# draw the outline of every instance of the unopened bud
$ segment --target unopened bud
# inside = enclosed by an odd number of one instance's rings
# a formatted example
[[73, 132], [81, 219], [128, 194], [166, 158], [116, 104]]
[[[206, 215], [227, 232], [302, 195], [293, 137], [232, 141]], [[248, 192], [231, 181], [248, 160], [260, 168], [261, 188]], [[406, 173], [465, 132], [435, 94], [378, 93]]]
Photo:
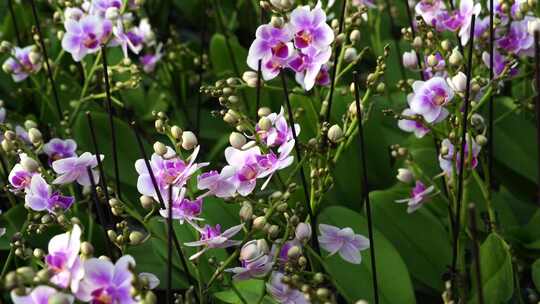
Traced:
[[236, 132], [232, 132], [229, 137], [229, 142], [232, 147], [239, 149], [247, 142], [246, 138], [243, 134]]
[[357, 51], [355, 48], [351, 47], [350, 47], [345, 50], [344, 57], [345, 62], [350, 62], [354, 61], [357, 57]]
[[343, 136], [343, 132], [340, 126], [336, 124], [336, 125], [331, 126], [329, 130], [328, 131], [328, 138], [331, 142], [335, 143], [339, 142], [342, 138]]
[[141, 206], [145, 209], [149, 209], [154, 205], [154, 201], [153, 198], [148, 196], [143, 195], [141, 196], [140, 196], [139, 200], [141, 204]]
[[359, 30], [355, 29], [350, 34], [349, 38], [352, 43], [355, 43], [359, 41], [361, 36], [361, 34]]
[[182, 134], [183, 132], [181, 128], [175, 125], [171, 127], [171, 134], [174, 139], [179, 140], [182, 138]]
[[416, 69], [418, 65], [418, 61], [416, 52], [413, 50], [412, 50], [408, 52], [404, 52], [402, 57], [403, 63], [403, 65], [407, 68], [412, 69]]
[[295, 230], [295, 238], [300, 241], [306, 241], [310, 239], [312, 234], [311, 226], [309, 224], [302, 222], [298, 224]]
[[94, 248], [92, 244], [88, 242], [83, 242], [81, 245], [81, 253], [86, 256], [92, 256], [94, 252]]
[[139, 231], [132, 231], [129, 235], [129, 240], [131, 245], [137, 245], [141, 243], [145, 239], [145, 235]]
[[39, 164], [33, 158], [27, 157], [25, 157], [21, 159], [21, 165], [26, 171], [30, 172], [34, 172], [38, 170], [39, 166]]
[[251, 220], [251, 219], [253, 215], [253, 209], [252, 205], [248, 202], [245, 202], [242, 206], [239, 212], [239, 215], [242, 220], [243, 221], [245, 222]]
[[439, 61], [436, 55], [432, 54], [428, 56], [427, 61], [427, 62], [430, 67], [434, 67], [438, 65]]
[[456, 65], [454, 66], [460, 65], [463, 59], [463, 57], [461, 53], [460, 53], [458, 49], [454, 49], [451, 54], [449, 58], [449, 63], [452, 65]]
[[158, 141], [156, 141], [153, 146], [154, 151], [157, 155], [162, 156], [166, 154], [167, 152], [167, 147], [162, 143]]
[[[242, 80], [244, 80], [249, 87], [257, 87], [258, 77], [257, 72], [251, 71], [245, 71], [242, 76]], [[262, 84], [262, 80], [261, 78], [261, 82]]]
[[253, 227], [258, 230], [262, 230], [264, 227], [266, 223], [266, 218], [264, 216], [260, 216], [256, 218], [255, 219], [253, 222]]
[[42, 138], [42, 135], [40, 131], [36, 128], [32, 128], [28, 131], [28, 135], [31, 142], [35, 144], [41, 142]]
[[272, 127], [272, 123], [270, 119], [265, 116], [263, 117], [261, 117], [258, 123], [258, 127], [262, 130], [267, 131]]
[[197, 138], [193, 132], [189, 131], [184, 131], [182, 135], [182, 148], [186, 150], [191, 150], [197, 146], [198, 142]]
[[398, 180], [404, 183], [408, 183], [412, 182], [413, 178], [413, 174], [412, 173], [409, 169], [403, 168], [399, 168], [398, 171], [398, 173], [396, 177]]
[[267, 107], [262, 107], [260, 108], [259, 108], [257, 113], [259, 117], [262, 117], [267, 116], [272, 113], [271, 109]]

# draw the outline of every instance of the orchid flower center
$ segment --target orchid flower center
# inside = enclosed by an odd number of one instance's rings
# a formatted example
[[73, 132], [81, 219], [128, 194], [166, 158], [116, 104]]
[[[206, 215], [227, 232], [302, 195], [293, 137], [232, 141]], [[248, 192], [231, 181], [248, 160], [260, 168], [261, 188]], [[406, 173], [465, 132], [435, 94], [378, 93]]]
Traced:
[[83, 45], [87, 48], [94, 48], [98, 46], [99, 42], [95, 34], [93, 33], [88, 33], [83, 41]]
[[239, 176], [240, 180], [245, 181], [254, 179], [257, 175], [257, 171], [254, 165], [244, 165], [239, 171]]
[[113, 303], [113, 299], [111, 295], [109, 295], [107, 291], [103, 288], [99, 289], [98, 289], [92, 292], [92, 296], [93, 298], [91, 302], [93, 304], [111, 304]]

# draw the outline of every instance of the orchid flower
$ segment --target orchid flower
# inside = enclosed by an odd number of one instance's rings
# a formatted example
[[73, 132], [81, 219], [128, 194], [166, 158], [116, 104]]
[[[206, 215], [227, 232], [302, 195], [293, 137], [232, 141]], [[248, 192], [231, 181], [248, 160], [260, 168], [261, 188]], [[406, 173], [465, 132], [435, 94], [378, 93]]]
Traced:
[[31, 54], [33, 52], [38, 55], [40, 54], [35, 52], [36, 48], [33, 44], [24, 48], [14, 47], [11, 52], [11, 56], [6, 60], [2, 67], [7, 73], [11, 74], [12, 78], [15, 82], [19, 82], [25, 80], [30, 74], [34, 74], [38, 72], [41, 68], [42, 64], [42, 60], [39, 58], [35, 59]]
[[[185, 197], [186, 192], [186, 188], [172, 187], [172, 218], [179, 220], [182, 225], [186, 221], [191, 222], [194, 220], [203, 220], [197, 217], [202, 213], [202, 206], [203, 204], [202, 197], [192, 201]], [[160, 215], [165, 218], [169, 218], [169, 205], [168, 190], [167, 192], [167, 196], [163, 198], [166, 209], [160, 209]]]
[[423, 204], [429, 201], [429, 195], [434, 189], [434, 185], [426, 188], [424, 184], [420, 181], [416, 181], [415, 187], [411, 191], [411, 197], [404, 199], [396, 200], [396, 203], [408, 203], [408, 208], [406, 212], [411, 213], [423, 206]]
[[[52, 165], [53, 170], [59, 175], [53, 182], [53, 184], [67, 184], [76, 181], [83, 186], [89, 186], [91, 183], [88, 175], [87, 168], [94, 169], [98, 164], [96, 155], [94, 155], [88, 152], [85, 152], [79, 156], [70, 157], [54, 161]], [[99, 174], [96, 170], [92, 170], [93, 178], [97, 184], [99, 180]], [[104, 159], [104, 155], [100, 155], [100, 159]]]
[[232, 227], [228, 229], [221, 233], [221, 226], [218, 224], [214, 227], [207, 225], [203, 228], [201, 228], [194, 226], [200, 233], [200, 240], [192, 242], [185, 243], [184, 245], [192, 247], [203, 247], [203, 249], [198, 252], [190, 257], [190, 261], [196, 259], [209, 249], [214, 248], [225, 248], [241, 244], [241, 241], [229, 240], [236, 234], [241, 231], [244, 225], [242, 224]]
[[443, 107], [454, 98], [454, 94], [453, 90], [448, 85], [444, 78], [440, 77], [434, 77], [427, 81], [415, 81], [412, 86], [413, 86], [414, 95], [409, 100], [409, 105], [412, 111], [415, 113], [423, 116], [426, 122], [431, 123], [441, 119], [441, 116], [447, 117], [448, 111]]
[[45, 262], [52, 275], [50, 279], [51, 283], [55, 284], [62, 288], [70, 288], [72, 292], [77, 292], [79, 288], [79, 284], [84, 276], [84, 269], [79, 254], [81, 243], [80, 239], [81, 235], [81, 230], [78, 225], [74, 225], [71, 231], [57, 235], [51, 238], [48, 245], [48, 254], [45, 258]]
[[62, 159], [64, 158], [75, 157], [76, 155], [77, 144], [74, 140], [70, 139], [63, 140], [59, 138], [53, 138], [45, 144], [44, 143], [43, 149], [44, 153], [48, 156], [51, 163], [56, 160]]
[[70, 304], [74, 302], [73, 296], [61, 293], [55, 289], [49, 286], [42, 285], [35, 288], [27, 295], [18, 295], [16, 290], [11, 291], [11, 299], [14, 304], [50, 304], [49, 300], [54, 296], [61, 294], [66, 301], [62, 303]]
[[266, 283], [266, 288], [268, 292], [274, 299], [280, 303], [285, 304], [309, 304], [310, 302], [305, 298], [303, 293], [296, 289], [292, 288], [288, 285], [283, 283], [282, 280], [284, 275], [280, 272], [273, 272], [270, 278], [269, 282]]
[[78, 20], [70, 19], [66, 20], [64, 24], [66, 31], [62, 40], [62, 45], [63, 49], [70, 53], [75, 61], [80, 61], [88, 54], [96, 53], [101, 49], [101, 45], [106, 43], [112, 31], [112, 23], [108, 20], [92, 15], [87, 15]]
[[135, 260], [129, 255], [124, 255], [114, 264], [108, 260], [102, 259], [92, 258], [84, 262], [84, 270], [85, 274], [83, 279], [80, 284], [80, 288], [76, 294], [77, 298], [82, 301], [94, 303], [112, 303], [133, 304], [138, 302], [134, 300], [131, 293], [134, 276], [131, 270], [135, 265]]
[[32, 176], [32, 177], [30, 186], [26, 194], [25, 198], [25, 202], [27, 206], [31, 209], [35, 211], [41, 211], [46, 210], [51, 213], [55, 213], [55, 209], [59, 208], [63, 210], [67, 210], [74, 202], [74, 197], [64, 196], [59, 192], [53, 192], [51, 188], [42, 177], [39, 173]]
[[319, 229], [321, 234], [318, 238], [319, 243], [323, 249], [329, 252], [329, 257], [337, 253], [346, 261], [353, 264], [361, 264], [361, 256], [360, 251], [365, 250], [370, 246], [369, 240], [363, 236], [355, 233], [352, 229], [348, 227], [343, 229], [333, 226], [325, 224], [319, 224]]

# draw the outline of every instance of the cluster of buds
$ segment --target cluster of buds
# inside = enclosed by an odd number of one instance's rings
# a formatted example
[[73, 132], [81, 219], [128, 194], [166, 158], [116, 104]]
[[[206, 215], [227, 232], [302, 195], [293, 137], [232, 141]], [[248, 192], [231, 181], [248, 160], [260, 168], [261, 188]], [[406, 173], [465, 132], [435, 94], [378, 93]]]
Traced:
[[149, 235], [145, 233], [138, 230], [133, 230], [133, 228], [129, 226], [126, 220], [116, 223], [115, 230], [111, 229], [107, 230], [107, 235], [110, 241], [114, 244], [120, 248], [125, 248], [126, 245], [138, 245], [142, 243], [148, 239]]

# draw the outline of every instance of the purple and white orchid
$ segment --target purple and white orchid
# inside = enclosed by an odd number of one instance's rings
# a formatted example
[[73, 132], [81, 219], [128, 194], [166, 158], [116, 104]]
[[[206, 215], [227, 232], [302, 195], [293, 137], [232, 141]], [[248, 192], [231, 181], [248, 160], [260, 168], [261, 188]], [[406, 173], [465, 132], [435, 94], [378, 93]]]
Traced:
[[[54, 161], [52, 165], [53, 170], [59, 175], [53, 182], [53, 184], [67, 184], [76, 181], [83, 186], [87, 186], [91, 185], [89, 176], [87, 171], [87, 167], [92, 169], [93, 178], [97, 185], [99, 181], [99, 173], [94, 169], [98, 164], [96, 155], [94, 155], [88, 152], [85, 152], [79, 156], [70, 157]], [[100, 155], [101, 159], [103, 159], [104, 155]]]
[[346, 261], [353, 264], [361, 264], [361, 256], [360, 251], [368, 249], [370, 245], [369, 240], [360, 234], [355, 234], [352, 228], [347, 227], [341, 229], [341, 228], [325, 224], [319, 224], [320, 235], [318, 238], [319, 243], [323, 249], [329, 252], [329, 257], [337, 253]]
[[78, 225], [74, 225], [71, 231], [57, 235], [50, 239], [48, 246], [48, 255], [45, 256], [45, 263], [52, 275], [50, 279], [50, 282], [62, 288], [70, 288], [72, 292], [76, 293], [78, 291], [80, 282], [84, 276], [84, 269], [79, 254], [81, 243], [81, 230]]
[[94, 303], [115, 303], [130, 304], [139, 303], [131, 296], [132, 282], [135, 277], [131, 270], [135, 265], [135, 260], [129, 255], [124, 255], [114, 264], [105, 259], [92, 258], [84, 262], [84, 277], [80, 284], [79, 290], [76, 294], [77, 298], [82, 301]]
[[65, 158], [74, 157], [76, 156], [76, 152], [77, 146], [76, 142], [74, 140], [70, 139], [63, 140], [59, 138], [53, 138], [43, 146], [43, 152], [48, 156], [51, 163], [54, 161]]
[[66, 31], [62, 40], [62, 45], [63, 49], [70, 53], [75, 61], [81, 61], [86, 55], [98, 52], [103, 44], [106, 44], [112, 31], [112, 23], [108, 20], [92, 15], [87, 15], [78, 20], [70, 19], [66, 20], [64, 24]]
[[423, 204], [429, 201], [429, 194], [434, 190], [434, 186], [427, 187], [420, 181], [416, 181], [415, 187], [411, 191], [410, 198], [396, 200], [396, 203], [407, 203], [408, 207], [406, 212], [411, 213], [423, 206]]
[[[186, 192], [186, 188], [173, 187], [172, 192], [172, 219], [178, 219], [182, 225], [186, 221], [190, 223], [195, 220], [202, 220], [197, 217], [201, 214], [202, 210], [203, 202], [202, 197], [194, 200], [190, 200], [185, 196]], [[167, 218], [169, 217], [169, 205], [168, 190], [167, 192], [167, 196], [163, 198], [164, 202], [166, 208], [159, 211], [162, 217]]]
[[271, 276], [270, 281], [266, 284], [266, 288], [268, 292], [274, 299], [280, 303], [285, 304], [306, 304], [311, 303], [305, 298], [303, 293], [296, 289], [291, 288], [290, 286], [283, 283], [282, 280], [284, 275], [280, 272], [273, 272]]
[[52, 287], [43, 285], [35, 288], [29, 293], [26, 295], [18, 295], [16, 290], [11, 291], [11, 299], [14, 304], [50, 304], [49, 299], [56, 295], [61, 294], [66, 301], [62, 303], [70, 304], [74, 302], [74, 298], [73, 296], [61, 293]]
[[209, 249], [216, 248], [225, 248], [241, 244], [241, 241], [229, 240], [236, 234], [241, 231], [244, 225], [242, 224], [232, 227], [228, 229], [221, 233], [221, 226], [218, 224], [213, 227], [207, 224], [203, 229], [194, 225], [195, 228], [199, 231], [200, 235], [200, 240], [192, 242], [185, 243], [184, 245], [192, 247], [203, 247], [203, 249], [199, 251], [190, 257], [190, 261], [196, 259]]
[[448, 85], [444, 78], [440, 77], [434, 77], [427, 81], [415, 81], [412, 86], [413, 86], [414, 95], [409, 100], [409, 105], [412, 111], [417, 114], [422, 115], [426, 122], [431, 123], [440, 120], [442, 116], [447, 117], [448, 111], [443, 107], [454, 98], [454, 92]]
[[330, 47], [322, 49], [310, 46], [305, 48], [301, 51], [292, 56], [288, 63], [289, 67], [296, 72], [295, 78], [298, 84], [299, 84], [307, 91], [311, 90], [317, 81], [320, 72], [323, 65], [325, 65], [331, 57], [332, 51]]
[[275, 27], [270, 24], [265, 24], [260, 26], [259, 26], [256, 32], [256, 37], [249, 49], [247, 60], [247, 63], [250, 68], [257, 70], [259, 60], [262, 60], [261, 68], [263, 71], [263, 75], [265, 80], [271, 79], [277, 75], [274, 69], [265, 72], [269, 62], [287, 62], [293, 51], [293, 45], [289, 42], [292, 38], [292, 36], [287, 25], [282, 28]]
[[[42, 63], [39, 53], [36, 52], [37, 48], [33, 45], [31, 45], [23, 48], [15, 47], [14, 46], [11, 52], [11, 56], [5, 61], [2, 67], [6, 73], [11, 74], [12, 78], [15, 82], [19, 82], [24, 80], [31, 74], [35, 74], [41, 69]], [[32, 54], [36, 54], [37, 56], [32, 56]]]
[[64, 210], [66, 210], [74, 203], [74, 198], [69, 196], [64, 196], [59, 192], [53, 192], [50, 185], [49, 186], [39, 173], [32, 176], [32, 177], [29, 189], [27, 191], [25, 198], [25, 204], [31, 209], [35, 211], [41, 211], [46, 210], [51, 213], [55, 213], [57, 208]]
[[334, 41], [334, 33], [330, 26], [326, 22], [326, 15], [323, 9], [317, 3], [317, 6], [311, 10], [309, 6], [302, 6], [298, 7], [291, 12], [290, 19], [290, 24], [292, 33], [294, 36], [294, 44], [296, 48], [303, 49], [312, 46], [318, 49], [325, 49]]
[[[421, 138], [425, 136], [426, 134], [430, 132], [430, 129], [425, 126], [421, 121], [410, 119], [401, 119], [399, 120], [398, 121], [398, 127], [402, 130], [406, 132], [412, 132], [417, 138]], [[402, 115], [407, 116], [414, 116], [415, 114], [413, 111], [409, 109], [405, 109], [402, 113]]]

